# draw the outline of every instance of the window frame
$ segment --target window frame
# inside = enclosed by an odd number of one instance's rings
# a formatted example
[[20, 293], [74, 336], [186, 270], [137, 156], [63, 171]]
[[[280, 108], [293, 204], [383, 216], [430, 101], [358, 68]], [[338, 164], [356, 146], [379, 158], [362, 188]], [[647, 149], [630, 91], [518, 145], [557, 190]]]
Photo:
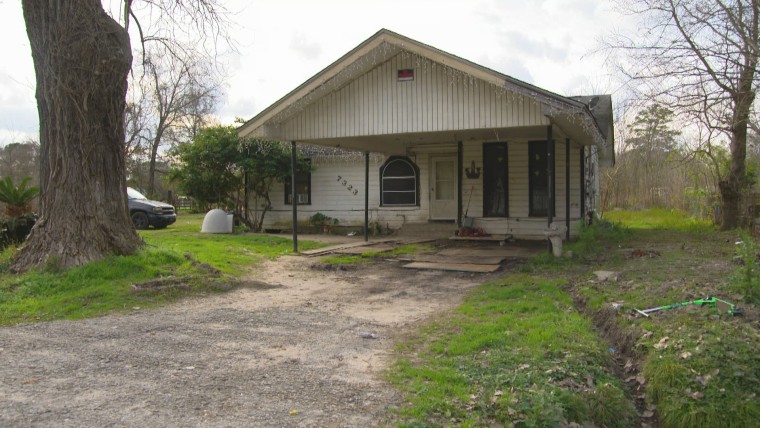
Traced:
[[[418, 166], [408, 157], [404, 156], [390, 156], [379, 169], [379, 181], [380, 203], [380, 207], [420, 207], [420, 174]], [[385, 177], [385, 173], [389, 166], [397, 162], [403, 162], [411, 168], [413, 175]], [[412, 177], [414, 181], [414, 190], [385, 190], [386, 185], [385, 180], [391, 180], [395, 179], [402, 180], [409, 180]], [[414, 203], [409, 203], [397, 204], [385, 202], [385, 194], [390, 193], [413, 193]]]
[[[299, 176], [305, 181], [307, 192], [306, 191], [307, 198], [307, 202], [297, 202], [297, 205], [312, 205], [312, 185], [311, 168], [307, 171], [296, 171], [297, 181], [297, 185], [299, 181]], [[292, 175], [289, 175], [285, 181], [284, 186], [284, 205], [291, 206], [292, 202], [288, 200], [291, 195], [292, 183]], [[306, 158], [305, 161], [311, 165], [311, 159]], [[300, 196], [304, 193], [299, 193]]]

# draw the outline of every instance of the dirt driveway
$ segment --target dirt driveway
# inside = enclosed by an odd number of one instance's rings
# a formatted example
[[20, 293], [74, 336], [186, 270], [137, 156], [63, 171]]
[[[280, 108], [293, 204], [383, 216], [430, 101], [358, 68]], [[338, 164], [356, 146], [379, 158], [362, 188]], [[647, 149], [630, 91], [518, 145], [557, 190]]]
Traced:
[[401, 398], [380, 376], [391, 360], [393, 341], [400, 332], [437, 311], [456, 306], [468, 289], [505, 273], [477, 274], [402, 269], [398, 261], [384, 261], [347, 270], [326, 269], [313, 258], [288, 256], [260, 266], [243, 287], [227, 294], [189, 300], [154, 310], [134, 309], [130, 314], [78, 321], [65, 321], [0, 328], [0, 426], [152, 426], [360, 427], [381, 425], [387, 408], [398, 405]]

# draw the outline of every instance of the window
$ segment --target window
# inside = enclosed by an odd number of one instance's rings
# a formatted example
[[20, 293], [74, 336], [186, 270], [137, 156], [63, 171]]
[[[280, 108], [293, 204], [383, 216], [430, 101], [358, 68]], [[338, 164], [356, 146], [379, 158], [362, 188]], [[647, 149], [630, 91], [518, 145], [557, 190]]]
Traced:
[[[303, 172], [299, 170], [296, 174], [296, 180], [295, 184], [296, 188], [296, 199], [298, 205], [311, 205], [311, 174], [309, 171]], [[288, 177], [285, 183], [285, 205], [292, 205], [291, 184], [291, 177]], [[305, 160], [310, 163], [309, 159]]]
[[483, 146], [483, 183], [484, 189], [483, 212], [484, 217], [506, 217], [508, 212], [508, 160], [507, 143], [485, 143]]
[[418, 197], [419, 171], [416, 165], [412, 161], [405, 157], [390, 157], [380, 169], [380, 178], [381, 206], [414, 206], [418, 205]]
[[548, 178], [547, 145], [546, 141], [531, 141], [529, 144], [529, 159], [528, 163], [529, 169], [529, 216], [541, 217], [548, 216]]

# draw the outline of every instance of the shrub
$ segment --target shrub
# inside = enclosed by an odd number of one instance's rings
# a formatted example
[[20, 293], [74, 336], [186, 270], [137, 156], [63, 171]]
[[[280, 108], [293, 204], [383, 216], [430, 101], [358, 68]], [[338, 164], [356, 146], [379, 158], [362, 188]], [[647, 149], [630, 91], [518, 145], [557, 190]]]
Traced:
[[760, 266], [758, 266], [758, 257], [760, 254], [760, 245], [746, 232], [742, 232], [741, 237], [741, 241], [736, 244], [735, 252], [736, 254], [735, 258], [739, 263], [738, 267], [735, 274], [732, 278], [747, 302], [760, 302]]

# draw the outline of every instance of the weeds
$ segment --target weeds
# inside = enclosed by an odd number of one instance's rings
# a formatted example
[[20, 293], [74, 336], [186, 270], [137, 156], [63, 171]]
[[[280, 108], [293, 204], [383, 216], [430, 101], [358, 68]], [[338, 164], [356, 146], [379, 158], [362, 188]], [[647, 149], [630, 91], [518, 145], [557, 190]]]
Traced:
[[631, 233], [620, 244], [602, 239], [598, 243], [604, 248], [593, 269], [618, 271], [622, 277], [617, 281], [601, 282], [581, 277], [573, 289], [594, 310], [608, 309], [613, 301], [622, 306], [613, 320], [620, 337], [629, 337], [635, 343], [631, 358], [640, 359], [645, 382], [647, 403], [656, 407], [662, 427], [733, 427], [754, 426], [760, 418], [760, 361], [758, 354], [757, 329], [751, 320], [756, 318], [756, 308], [746, 307], [747, 318], [720, 315], [714, 308], [687, 307], [656, 313], [649, 318], [633, 317], [631, 308], [641, 308], [694, 299], [711, 295], [731, 300], [731, 287], [726, 287], [727, 276], [741, 290], [744, 295], [755, 295], [760, 277], [756, 260], [760, 249], [750, 236], [742, 236], [742, 245], [734, 245], [734, 235], [715, 231], [707, 222], [699, 222], [672, 211], [650, 210], [638, 213], [611, 211], [606, 218], [621, 222]]
[[744, 296], [745, 301], [755, 303], [760, 303], [760, 267], [758, 264], [758, 258], [760, 255], [760, 246], [751, 235], [744, 230], [741, 235], [741, 239], [736, 245], [736, 259], [739, 264], [732, 278], [733, 282]]
[[629, 228], [634, 229], [643, 229], [670, 230], [700, 234], [709, 233], [715, 231], [715, 226], [708, 220], [694, 218], [687, 215], [683, 212], [675, 209], [669, 210], [653, 208], [648, 210], [638, 211], [615, 210], [605, 212], [604, 218], [609, 221], [623, 223]]

